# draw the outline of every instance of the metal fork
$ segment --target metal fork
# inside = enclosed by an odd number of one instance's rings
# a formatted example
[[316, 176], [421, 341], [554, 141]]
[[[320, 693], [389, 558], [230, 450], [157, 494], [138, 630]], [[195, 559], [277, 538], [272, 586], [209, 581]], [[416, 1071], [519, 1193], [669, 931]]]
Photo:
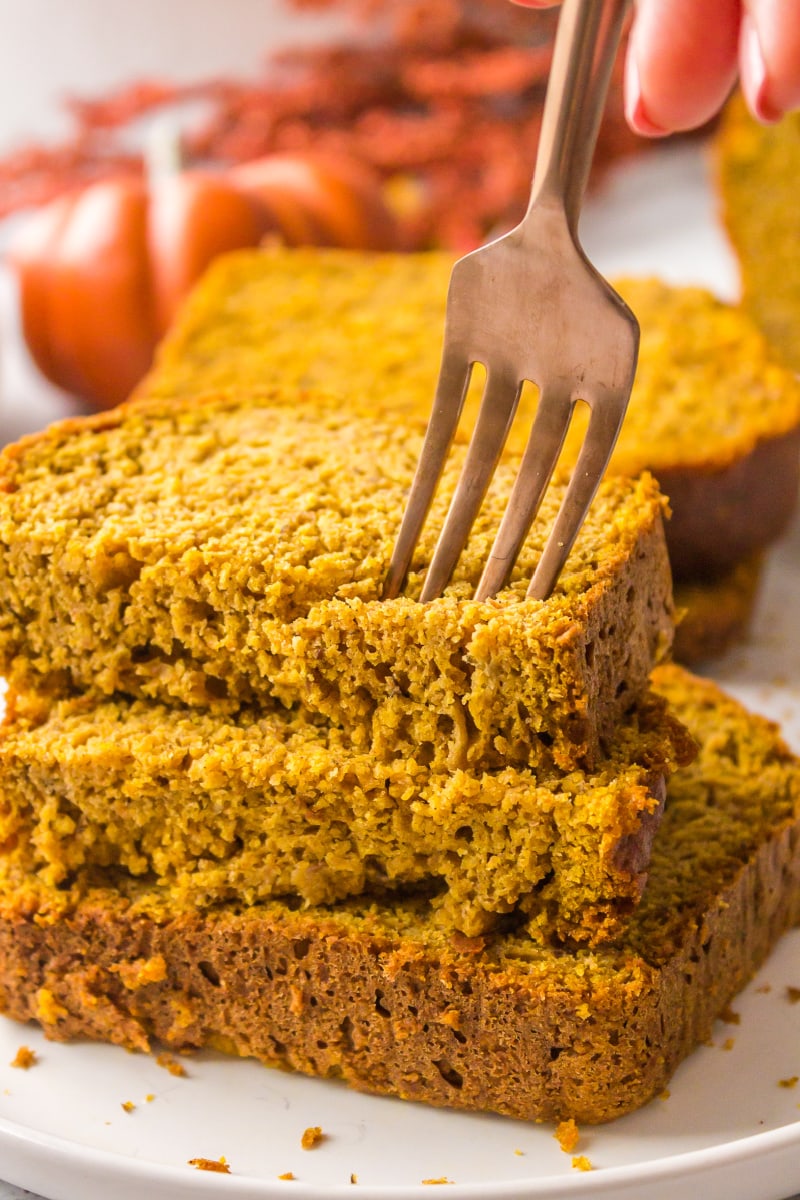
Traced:
[[436, 598], [449, 581], [473, 525], [502, 452], [526, 379], [539, 387], [539, 399], [533, 426], [496, 538], [477, 588], [476, 599], [490, 598], [505, 586], [554, 472], [576, 403], [582, 399], [590, 408], [589, 424], [566, 494], [528, 590], [527, 596], [544, 599], [551, 593], [605, 471], [623, 419], [635, 374], [639, 333], [634, 315], [587, 259], [578, 242], [577, 224], [612, 68], [630, 0], [565, 0], [558, 24], [530, 202], [524, 219], [511, 232], [455, 262], [449, 285], [442, 360], [431, 417], [384, 588], [385, 599], [400, 593], [458, 426], [474, 363], [485, 366], [486, 380], [477, 420], [457, 486], [421, 590], [422, 602]]

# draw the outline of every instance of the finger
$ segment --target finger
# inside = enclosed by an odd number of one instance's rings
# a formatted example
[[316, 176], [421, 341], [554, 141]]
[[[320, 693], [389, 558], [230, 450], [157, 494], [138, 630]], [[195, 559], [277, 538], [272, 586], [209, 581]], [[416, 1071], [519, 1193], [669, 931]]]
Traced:
[[739, 49], [740, 71], [742, 88], [749, 106], [756, 117], [765, 122], [778, 120], [784, 113], [800, 106], [800, 9], [796, 0], [752, 0], [746, 5], [742, 20]]
[[629, 43], [626, 65], [626, 116], [635, 131], [651, 136], [698, 127], [711, 118], [723, 104], [736, 78], [741, 7], [740, 0], [639, 0]]

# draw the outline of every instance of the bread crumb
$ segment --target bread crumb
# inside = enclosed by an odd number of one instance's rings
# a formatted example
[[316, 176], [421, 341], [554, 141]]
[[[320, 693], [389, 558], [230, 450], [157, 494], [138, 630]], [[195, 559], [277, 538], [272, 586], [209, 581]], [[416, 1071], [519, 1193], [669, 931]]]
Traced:
[[800, 1002], [800, 987], [796, 987], [789, 985], [786, 990], [788, 999], [791, 1004], [795, 1004]]
[[21, 1045], [18, 1049], [14, 1058], [9, 1065], [12, 1067], [27, 1070], [36, 1064], [38, 1060], [36, 1052], [31, 1049], [26, 1045]]
[[668, 1100], [671, 1094], [670, 1089], [666, 1088], [660, 1093], [660, 1099], [664, 1100]]
[[277, 1177], [280, 1180], [285, 1180], [290, 1181], [296, 1179], [292, 1171], [288, 1171], [281, 1174]]
[[151, 1093], [148, 1093], [145, 1098], [145, 1102], [149, 1103], [153, 1102], [155, 1099], [155, 1094]]
[[554, 1135], [564, 1153], [570, 1153], [575, 1149], [580, 1137], [580, 1132], [576, 1123], [572, 1117], [567, 1120], [562, 1121], [558, 1124]]
[[301, 1136], [301, 1147], [306, 1150], [310, 1150], [316, 1147], [324, 1140], [325, 1136], [320, 1126], [307, 1127]]
[[452, 933], [452, 945], [457, 952], [465, 954], [473, 954], [477, 955], [481, 953], [485, 950], [487, 943], [487, 938], [481, 935], [475, 936], [467, 936], [457, 930]]
[[572, 1157], [572, 1167], [577, 1170], [582, 1171], [590, 1171], [594, 1169], [590, 1160], [584, 1155]]
[[462, 1019], [460, 1010], [454, 1006], [449, 1006], [439, 1015], [438, 1019], [439, 1023], [443, 1024], [457, 1031], [461, 1028]]
[[757, 994], [769, 994], [772, 990], [772, 985], [766, 982], [765, 984], [757, 988], [756, 991]]
[[517, 1156], [524, 1156], [524, 1152], [520, 1149], [515, 1149], [513, 1153]]
[[440, 1177], [436, 1178], [432, 1178], [424, 1179], [420, 1182], [424, 1185], [452, 1184], [454, 1182], [446, 1177]]
[[167, 1052], [163, 1052], [158, 1054], [155, 1061], [157, 1065], [165, 1069], [174, 1076], [179, 1077], [185, 1077], [187, 1073], [184, 1066], [175, 1059], [173, 1055]]
[[221, 1156], [216, 1160], [200, 1157], [188, 1160], [189, 1165], [193, 1166], [199, 1170], [227, 1174], [231, 1173], [229, 1165], [225, 1157]]
[[135, 991], [151, 983], [161, 982], [166, 978], [167, 972], [166, 960], [160, 954], [148, 959], [140, 959], [130, 960], [110, 965], [109, 970], [118, 975], [127, 990]]
[[722, 1050], [729, 1051], [733, 1049], [735, 1043], [735, 1039], [729, 1036], [722, 1044]]
[[135, 1111], [136, 1105], [132, 1101], [128, 1100], [129, 1101], [122, 1102], [121, 1105], [122, 1109], [127, 1113], [131, 1113]]
[[351, 1172], [350, 1177], [350, 1183], [353, 1184], [357, 1184], [358, 1182], [358, 1178], [356, 1174]]
[[741, 1023], [741, 1015], [729, 1006], [726, 1006], [719, 1015], [719, 1020], [723, 1021], [724, 1023], [738, 1025]]
[[68, 1010], [58, 1002], [50, 989], [43, 987], [36, 992], [36, 1018], [44, 1025], [54, 1025], [61, 1019], [68, 1016]]
[[794, 1088], [797, 1084], [800, 1078], [796, 1075], [788, 1078], [779, 1080], [779, 1086], [788, 1089]]

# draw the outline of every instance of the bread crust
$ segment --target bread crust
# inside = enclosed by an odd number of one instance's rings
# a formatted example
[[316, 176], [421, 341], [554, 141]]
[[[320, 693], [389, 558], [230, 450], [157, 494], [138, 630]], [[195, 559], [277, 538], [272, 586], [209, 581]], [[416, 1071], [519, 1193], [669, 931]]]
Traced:
[[659, 483], [670, 501], [671, 517], [665, 530], [675, 583], [717, 580], [744, 560], [761, 551], [784, 532], [796, 508], [800, 473], [800, 427], [776, 437], [759, 441], [750, 453], [722, 469], [705, 471], [666, 468], [659, 471]]

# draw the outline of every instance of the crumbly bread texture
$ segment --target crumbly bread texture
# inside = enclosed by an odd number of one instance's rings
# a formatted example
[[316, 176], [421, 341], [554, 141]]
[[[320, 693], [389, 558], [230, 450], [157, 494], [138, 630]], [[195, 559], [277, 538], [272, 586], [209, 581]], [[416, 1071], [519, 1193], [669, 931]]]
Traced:
[[800, 166], [800, 113], [789, 113], [776, 125], [763, 125], [751, 117], [740, 94], [736, 94], [727, 107], [716, 140], [717, 175], [723, 221], [740, 267], [743, 304], [765, 333], [772, 347], [793, 370], [800, 373], [800, 257], [798, 253], [798, 234], [796, 182]]
[[671, 646], [673, 620], [670, 576], [662, 526], [663, 499], [652, 477], [608, 479], [602, 486], [553, 595], [546, 602], [525, 599], [525, 591], [564, 490], [553, 485], [518, 562], [512, 582], [496, 599], [480, 603], [470, 600], [514, 476], [513, 462], [498, 471], [469, 545], [443, 598], [422, 606], [414, 598], [463, 457], [463, 447], [454, 452], [414, 562], [406, 596], [382, 601], [381, 589], [420, 447], [420, 436], [343, 412], [337, 403], [225, 397], [131, 404], [106, 415], [63, 423], [12, 447], [0, 455], [0, 666], [17, 689], [130, 695], [231, 713], [244, 704], [298, 706], [343, 726], [354, 748], [385, 760], [405, 755], [446, 768], [520, 763], [592, 769], [604, 739], [646, 688], [649, 671]]
[[673, 658], [685, 666], [693, 666], [719, 656], [746, 637], [752, 619], [761, 582], [764, 555], [755, 554], [742, 561], [726, 574], [711, 581], [686, 582], [675, 586], [674, 596], [678, 619], [673, 646]]
[[285, 903], [219, 905], [207, 911], [178, 907], [163, 889], [113, 868], [78, 871], [68, 887], [54, 887], [30, 871], [30, 851], [23, 838], [3, 856], [0, 892], [0, 1008], [14, 1018], [39, 1021], [51, 1039], [95, 1038], [146, 1050], [155, 1038], [177, 1050], [207, 1046], [347, 1083], [364, 1090], [466, 1109], [490, 1110], [529, 1120], [573, 1118], [584, 1123], [605, 1121], [640, 1106], [662, 1090], [681, 1058], [710, 1035], [713, 1021], [766, 956], [778, 936], [800, 918], [800, 768], [770, 724], [747, 713], [714, 686], [668, 666], [655, 673], [654, 684], [697, 737], [702, 749], [693, 765], [674, 775], [644, 897], [622, 936], [610, 946], [581, 950], [551, 949], [513, 931], [469, 939], [440, 928], [424, 898], [346, 901], [330, 907], [294, 911]]
[[[783, 531], [796, 503], [800, 457], [800, 382], [777, 361], [750, 317], [699, 288], [674, 288], [653, 279], [626, 279], [614, 283], [638, 316], [642, 333], [637, 374], [629, 408], [612, 460], [611, 471], [634, 474], [651, 469], [670, 500], [673, 516], [666, 531], [675, 578], [712, 578], [728, 572], [741, 559], [763, 548]], [[291, 384], [322, 388], [345, 397], [350, 407], [407, 421], [428, 416], [439, 366], [440, 340], [430, 332], [442, 329], [451, 258], [443, 254], [363, 255], [314, 250], [244, 251], [218, 260], [193, 294], [175, 328], [162, 345], [155, 366], [139, 394], [180, 397], [207, 389]], [[535, 409], [535, 393], [525, 391], [508, 446], [515, 452], [523, 448]], [[578, 419], [564, 449], [564, 462], [574, 461], [584, 430]], [[476, 413], [479, 388], [472, 387], [462, 426], [467, 433]]]
[[642, 894], [653, 839], [663, 810], [665, 776], [694, 756], [695, 744], [658, 697], [648, 696], [620, 728], [594, 775], [533, 773], [527, 768], [439, 773], [409, 758], [384, 764], [351, 750], [347, 736], [288, 713], [261, 715], [247, 711], [228, 718], [141, 701], [62, 701], [49, 710], [30, 698], [14, 698], [0, 741], [0, 846], [24, 836], [31, 845], [31, 867], [46, 884], [63, 887], [81, 870], [116, 865], [135, 877], [148, 876], [175, 907], [205, 909], [224, 901], [255, 903], [278, 896], [308, 904], [332, 903], [346, 896], [411, 888], [431, 897], [437, 921], [466, 935], [475, 936], [510, 918], [524, 921], [531, 936], [558, 941], [594, 942], [614, 937]]

